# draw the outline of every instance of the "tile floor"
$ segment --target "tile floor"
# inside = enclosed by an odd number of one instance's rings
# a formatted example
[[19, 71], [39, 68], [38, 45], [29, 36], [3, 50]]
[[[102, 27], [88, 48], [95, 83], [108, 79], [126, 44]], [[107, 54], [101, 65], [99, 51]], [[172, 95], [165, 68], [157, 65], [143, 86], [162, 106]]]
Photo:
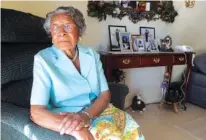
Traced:
[[141, 127], [141, 129], [146, 139], [147, 140], [206, 140], [206, 137], [203, 136], [204, 135], [206, 136], [206, 126], [203, 125], [204, 128], [200, 127], [196, 127], [194, 131], [201, 131], [202, 137], [198, 137], [201, 135], [195, 135], [195, 133], [192, 133], [180, 127], [178, 127], [184, 124], [188, 124], [193, 121], [198, 120], [202, 120], [200, 119], [205, 118], [205, 123], [206, 121], [206, 109], [190, 104], [186, 104], [187, 106], [187, 110], [185, 111], [181, 111], [177, 114], [173, 112], [173, 108], [171, 106], [165, 105], [160, 109], [158, 104], [150, 104], [148, 105], [147, 106], [147, 111], [142, 114], [138, 112], [132, 112], [131, 109], [127, 109], [126, 111], [133, 116], [133, 117], [138, 123]]

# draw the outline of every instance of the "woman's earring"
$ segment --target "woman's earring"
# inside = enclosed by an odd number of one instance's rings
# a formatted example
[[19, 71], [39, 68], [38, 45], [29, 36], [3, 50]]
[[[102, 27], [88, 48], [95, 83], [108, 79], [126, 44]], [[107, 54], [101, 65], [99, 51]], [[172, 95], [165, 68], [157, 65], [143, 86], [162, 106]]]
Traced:
[[81, 42], [81, 37], [79, 37], [79, 42]]

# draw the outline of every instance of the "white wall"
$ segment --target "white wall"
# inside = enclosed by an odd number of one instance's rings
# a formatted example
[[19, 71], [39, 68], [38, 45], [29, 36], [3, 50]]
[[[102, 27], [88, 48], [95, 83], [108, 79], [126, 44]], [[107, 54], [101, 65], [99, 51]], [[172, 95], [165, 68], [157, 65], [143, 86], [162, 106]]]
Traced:
[[205, 11], [206, 5], [206, 1], [196, 1], [195, 3], [195, 7], [193, 8], [185, 8], [184, 3], [184, 1], [179, 1], [174, 3], [177, 10], [179, 14], [180, 15], [176, 17], [174, 24], [172, 24], [168, 25], [167, 29], [167, 33], [171, 35], [173, 38], [174, 45], [175, 44], [187, 44], [193, 47], [197, 53], [201, 53], [206, 52], [206, 28], [205, 23], [206, 25], [206, 15]]
[[[85, 17], [87, 26], [86, 34], [85, 34], [80, 43], [94, 48], [98, 50], [98, 46], [101, 44], [107, 47], [109, 44], [108, 29], [108, 25], [123, 25], [127, 26], [127, 30], [135, 34], [139, 34], [139, 27], [142, 26], [155, 27], [156, 31], [156, 36], [162, 38], [169, 34], [172, 37], [174, 46], [178, 44], [186, 44], [192, 46], [197, 53], [206, 52], [206, 32], [206, 25], [205, 27], [206, 19], [205, 12], [206, 2], [196, 1], [194, 8], [186, 8], [184, 5], [184, 1], [175, 1], [174, 5], [179, 15], [175, 18], [175, 22], [172, 24], [170, 24], [160, 21], [161, 20], [148, 22], [144, 20], [135, 24], [134, 24], [126, 17], [121, 20], [108, 17], [106, 21], [98, 22], [97, 18], [92, 18], [87, 16], [87, 1], [59, 1], [45, 2], [41, 1], [31, 2], [5, 2], [6, 1], [2, 2], [2, 8], [9, 8], [31, 13], [37, 15], [44, 17], [50, 11], [60, 6], [67, 6], [71, 5], [77, 8], [82, 11]], [[130, 93], [136, 93], [140, 89], [144, 99], [147, 103], [160, 101], [160, 84], [163, 78], [163, 74], [166, 69], [163, 67], [157, 67], [155, 68], [149, 68], [129, 69], [125, 70], [127, 75], [126, 82], [130, 89]], [[180, 66], [176, 66], [174, 69], [172, 79], [173, 81], [178, 80], [184, 67]]]

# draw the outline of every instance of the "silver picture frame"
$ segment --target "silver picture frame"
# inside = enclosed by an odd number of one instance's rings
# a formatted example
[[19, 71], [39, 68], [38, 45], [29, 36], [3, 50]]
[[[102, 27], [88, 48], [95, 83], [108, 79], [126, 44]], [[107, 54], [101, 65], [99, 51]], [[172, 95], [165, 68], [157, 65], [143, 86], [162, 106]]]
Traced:
[[133, 52], [133, 50], [131, 42], [131, 33], [127, 32], [120, 32], [119, 35], [120, 40], [120, 44], [121, 52]]
[[109, 35], [110, 47], [110, 51], [121, 51], [120, 40], [120, 38], [119, 33], [122, 32], [127, 32], [127, 30], [126, 26], [109, 25], [108, 25]]

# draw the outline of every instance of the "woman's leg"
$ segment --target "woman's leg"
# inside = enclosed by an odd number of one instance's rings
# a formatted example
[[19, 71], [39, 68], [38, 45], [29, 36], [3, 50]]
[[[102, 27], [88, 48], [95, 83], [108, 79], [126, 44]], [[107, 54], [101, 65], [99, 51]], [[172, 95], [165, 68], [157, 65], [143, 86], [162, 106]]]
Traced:
[[144, 140], [144, 137], [140, 130], [139, 126], [131, 116], [127, 113], [117, 108], [112, 105], [110, 105], [99, 117], [94, 120], [93, 119], [92, 125], [90, 128], [90, 132], [92, 133], [95, 138], [95, 140], [119, 140]]

